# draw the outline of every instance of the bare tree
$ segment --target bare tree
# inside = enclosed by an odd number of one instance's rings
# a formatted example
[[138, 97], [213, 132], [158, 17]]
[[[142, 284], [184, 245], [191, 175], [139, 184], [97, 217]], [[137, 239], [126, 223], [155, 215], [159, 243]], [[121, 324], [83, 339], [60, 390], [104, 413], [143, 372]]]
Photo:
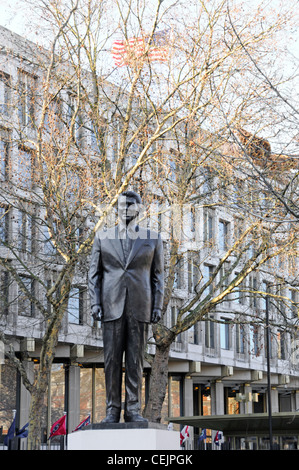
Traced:
[[[12, 131], [2, 139], [14, 149], [14, 158], [6, 168], [2, 188], [3, 222], [9, 219], [14, 228], [2, 242], [1, 266], [18, 287], [22, 302], [29, 302], [35, 316], [44, 324], [39, 366], [33, 384], [28, 378], [22, 363], [11, 348], [7, 355], [16, 363], [32, 396], [29, 431], [29, 449], [39, 448], [41, 416], [40, 411], [47, 387], [47, 377], [53, 361], [59, 333], [67, 311], [70, 297], [82, 259], [86, 259], [96, 230], [101, 228], [111, 213], [121, 192], [131, 185], [145, 195], [149, 193], [149, 185], [154, 183], [151, 192], [180, 207], [193, 202], [194, 192], [190, 192], [199, 168], [204, 184], [208, 182], [206, 171], [217, 171], [217, 190], [226, 188], [235, 173], [222, 147], [230, 136], [232, 127], [243, 122], [246, 116], [253, 120], [257, 109], [261, 112], [264, 104], [261, 84], [253, 73], [244, 46], [257, 59], [262, 51], [272, 52], [270, 43], [286, 24], [286, 18], [275, 13], [261, 24], [260, 15], [241, 11], [239, 5], [228, 10], [226, 2], [207, 3], [203, 1], [188, 4], [188, 16], [185, 5], [178, 2], [165, 4], [158, 0], [152, 5], [139, 1], [97, 2], [93, 0], [34, 2], [34, 10], [43, 20], [48, 37], [47, 47], [38, 48], [27, 42], [22, 51], [19, 44], [6, 44], [7, 57], [20, 61], [22, 71], [17, 82], [7, 84], [11, 92], [11, 108], [15, 118], [8, 120]], [[291, 235], [280, 249], [271, 239], [280, 226], [275, 219], [270, 231], [259, 218], [252, 217], [245, 230], [224, 253], [214, 273], [204, 286], [199, 285], [192, 301], [182, 308], [175, 324], [168, 331], [161, 323], [155, 330], [156, 353], [152, 368], [152, 391], [147, 413], [154, 420], [159, 420], [165, 386], [161, 387], [157, 404], [153, 403], [153, 391], [157, 385], [157, 369], [166, 375], [169, 348], [176, 335], [188, 329], [241, 285], [242, 281], [268, 259], [292, 246], [295, 237]], [[234, 269], [245, 252], [244, 244], [249, 236], [260, 238], [255, 254], [243, 263], [239, 273], [222, 289], [217, 277], [230, 256], [235, 256]], [[165, 312], [171, 295], [180, 245], [175, 236], [169, 245], [170, 261], [166, 289]], [[233, 33], [232, 24], [242, 30], [242, 44]], [[9, 330], [3, 328], [1, 338], [9, 341]], [[216, 283], [217, 289], [207, 296], [205, 290]], [[273, 252], [265, 253], [271, 245]]]
[[[226, 304], [228, 311], [235, 314], [229, 316], [230, 324], [264, 325], [265, 319], [263, 308], [258, 312], [252, 308], [253, 299], [259, 299], [268, 296], [273, 304], [279, 303], [287, 305], [288, 315], [278, 314], [272, 317], [273, 328], [282, 323], [287, 331], [297, 328], [296, 317], [288, 314], [297, 305], [288, 296], [289, 282], [295, 278], [288, 265], [296, 262], [298, 231], [274, 216], [277, 206], [271, 197], [271, 204], [265, 204], [266, 193], [260, 198], [262, 185], [244, 179], [241, 172], [226, 165], [224, 157], [230, 154], [237, 160], [236, 148], [221, 145], [208, 134], [190, 137], [185, 128], [180, 132], [176, 132], [171, 141], [172, 146], [168, 151], [172, 160], [173, 170], [161, 168], [156, 183], [161, 190], [160, 215], [163, 219], [164, 235], [167, 256], [164, 306], [163, 311], [164, 321], [153, 327], [152, 342], [155, 346], [155, 354], [151, 361], [149, 398], [144, 414], [152, 421], [159, 421], [168, 381], [168, 361], [171, 345], [179, 335], [191, 328], [198, 328], [198, 322], [221, 321], [219, 312], [225, 312]], [[177, 296], [178, 289], [185, 295], [179, 294], [180, 301], [176, 317], [170, 315], [172, 300]], [[241, 310], [231, 310], [230, 303], [234, 299], [242, 306]], [[276, 271], [275, 263], [286, 268]], [[259, 275], [260, 283], [251, 281]]]

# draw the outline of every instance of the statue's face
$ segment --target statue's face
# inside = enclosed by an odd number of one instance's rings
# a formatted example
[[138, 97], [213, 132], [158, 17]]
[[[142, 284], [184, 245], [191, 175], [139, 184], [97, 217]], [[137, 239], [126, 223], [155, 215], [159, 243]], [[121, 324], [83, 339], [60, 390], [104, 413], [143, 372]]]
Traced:
[[118, 214], [120, 219], [124, 224], [128, 224], [138, 216], [139, 211], [138, 204], [135, 198], [131, 197], [121, 196], [118, 201]]

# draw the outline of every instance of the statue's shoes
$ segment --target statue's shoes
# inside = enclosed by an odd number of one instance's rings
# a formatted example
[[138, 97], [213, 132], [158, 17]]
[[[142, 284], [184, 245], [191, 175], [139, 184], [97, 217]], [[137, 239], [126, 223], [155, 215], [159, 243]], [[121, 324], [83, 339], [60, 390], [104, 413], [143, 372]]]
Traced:
[[125, 422], [143, 422], [145, 423], [149, 421], [147, 419], [142, 417], [140, 414], [136, 413], [132, 413], [128, 414], [125, 414], [124, 418]]
[[100, 422], [103, 423], [118, 423], [120, 418], [119, 415], [117, 415], [110, 413], [111, 414], [107, 414], [107, 416]]

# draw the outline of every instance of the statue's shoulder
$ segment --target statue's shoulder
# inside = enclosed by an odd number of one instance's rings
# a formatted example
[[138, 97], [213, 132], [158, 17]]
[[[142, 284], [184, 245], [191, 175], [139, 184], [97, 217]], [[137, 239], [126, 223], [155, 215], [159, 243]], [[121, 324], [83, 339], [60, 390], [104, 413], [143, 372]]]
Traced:
[[139, 228], [138, 234], [139, 238], [147, 240], [157, 240], [160, 236], [158, 232], [146, 228], [140, 227]]
[[116, 238], [116, 226], [112, 227], [105, 227], [98, 230], [95, 235], [99, 240], [114, 239]]

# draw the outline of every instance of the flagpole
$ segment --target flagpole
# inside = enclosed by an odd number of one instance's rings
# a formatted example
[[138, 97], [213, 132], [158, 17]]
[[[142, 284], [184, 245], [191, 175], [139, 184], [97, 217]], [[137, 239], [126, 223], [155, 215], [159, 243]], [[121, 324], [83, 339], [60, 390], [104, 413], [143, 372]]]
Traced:
[[50, 436], [51, 422], [51, 371], [49, 371], [48, 374], [48, 389], [47, 400], [48, 404], [47, 415], [47, 445], [49, 451], [51, 446], [49, 436]]
[[66, 434], [64, 436], [64, 450], [67, 450], [67, 440], [68, 424], [67, 413], [65, 410], [64, 414], [65, 418], [65, 424]]

